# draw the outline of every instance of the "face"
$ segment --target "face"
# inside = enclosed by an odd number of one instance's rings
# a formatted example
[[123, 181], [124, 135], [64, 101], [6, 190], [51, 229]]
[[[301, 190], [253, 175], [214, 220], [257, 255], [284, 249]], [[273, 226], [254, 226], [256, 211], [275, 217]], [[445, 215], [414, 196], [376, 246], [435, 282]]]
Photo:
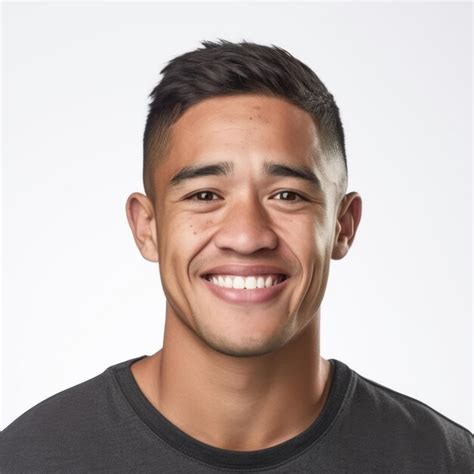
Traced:
[[[343, 168], [341, 160], [329, 160], [321, 156], [317, 130], [309, 114], [284, 100], [256, 95], [238, 96], [207, 99], [187, 110], [173, 126], [169, 153], [156, 167], [154, 177], [156, 202], [150, 204], [142, 194], [139, 199], [143, 205], [135, 206], [150, 219], [134, 218], [130, 196], [127, 211], [136, 241], [145, 258], [159, 261], [162, 284], [167, 300], [167, 317], [177, 318], [208, 346], [224, 354], [235, 356], [250, 356], [266, 354], [281, 347], [297, 336], [317, 314], [325, 291], [331, 258], [341, 258], [347, 252], [360, 216], [360, 207], [353, 203], [361, 199], [354, 193], [345, 197], [341, 187]], [[144, 229], [146, 224], [151, 228], [148, 239]]]

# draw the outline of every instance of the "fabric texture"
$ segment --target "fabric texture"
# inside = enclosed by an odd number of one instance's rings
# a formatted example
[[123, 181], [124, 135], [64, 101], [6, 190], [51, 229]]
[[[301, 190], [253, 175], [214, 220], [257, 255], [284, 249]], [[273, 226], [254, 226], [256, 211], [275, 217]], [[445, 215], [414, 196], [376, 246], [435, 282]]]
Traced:
[[131, 372], [130, 364], [147, 356], [141, 356], [109, 367], [102, 374], [52, 396], [26, 411], [0, 433], [0, 473], [198, 473], [231, 472], [320, 473], [444, 473], [469, 474], [473, 472], [472, 435], [467, 429], [450, 420], [421, 402], [362, 377], [342, 362], [331, 358], [332, 381], [327, 400], [321, 413], [306, 430], [295, 437], [275, 446], [257, 451], [230, 451], [207, 445], [181, 431], [155, 409], [140, 390]]

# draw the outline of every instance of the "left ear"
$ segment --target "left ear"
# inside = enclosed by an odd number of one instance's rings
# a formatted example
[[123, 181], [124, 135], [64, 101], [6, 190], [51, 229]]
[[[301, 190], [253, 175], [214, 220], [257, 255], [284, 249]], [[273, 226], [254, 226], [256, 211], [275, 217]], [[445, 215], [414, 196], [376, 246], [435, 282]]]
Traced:
[[351, 192], [343, 197], [340, 205], [339, 214], [336, 225], [336, 230], [333, 244], [333, 248], [331, 257], [335, 260], [342, 259], [347, 253], [352, 244], [361, 218], [362, 206], [362, 201], [360, 195], [356, 192]]

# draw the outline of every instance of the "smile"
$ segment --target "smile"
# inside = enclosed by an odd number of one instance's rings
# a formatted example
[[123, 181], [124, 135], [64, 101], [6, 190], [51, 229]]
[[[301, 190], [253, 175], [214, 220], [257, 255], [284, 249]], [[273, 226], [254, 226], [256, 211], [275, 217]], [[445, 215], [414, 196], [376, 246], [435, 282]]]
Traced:
[[281, 274], [253, 275], [242, 276], [240, 275], [203, 275], [201, 279], [209, 290], [217, 297], [229, 303], [246, 304], [264, 303], [276, 298], [287, 285], [289, 277]]
[[221, 287], [239, 289], [257, 289], [268, 288], [281, 282], [287, 278], [285, 275], [280, 275], [271, 274], [267, 275], [244, 276], [232, 275], [205, 275], [206, 280], [217, 286]]

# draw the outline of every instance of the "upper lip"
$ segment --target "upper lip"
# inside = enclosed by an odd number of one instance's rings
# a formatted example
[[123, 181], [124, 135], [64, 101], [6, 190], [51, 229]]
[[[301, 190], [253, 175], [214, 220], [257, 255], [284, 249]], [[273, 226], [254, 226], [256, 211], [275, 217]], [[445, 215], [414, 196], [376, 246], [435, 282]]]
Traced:
[[289, 273], [284, 269], [278, 266], [272, 265], [268, 265], [256, 264], [252, 265], [232, 264], [228, 264], [226, 265], [221, 265], [210, 268], [203, 272], [202, 272], [200, 276], [203, 276], [211, 274], [230, 275], [239, 275], [244, 276], [255, 275], [282, 274], [289, 277]]

